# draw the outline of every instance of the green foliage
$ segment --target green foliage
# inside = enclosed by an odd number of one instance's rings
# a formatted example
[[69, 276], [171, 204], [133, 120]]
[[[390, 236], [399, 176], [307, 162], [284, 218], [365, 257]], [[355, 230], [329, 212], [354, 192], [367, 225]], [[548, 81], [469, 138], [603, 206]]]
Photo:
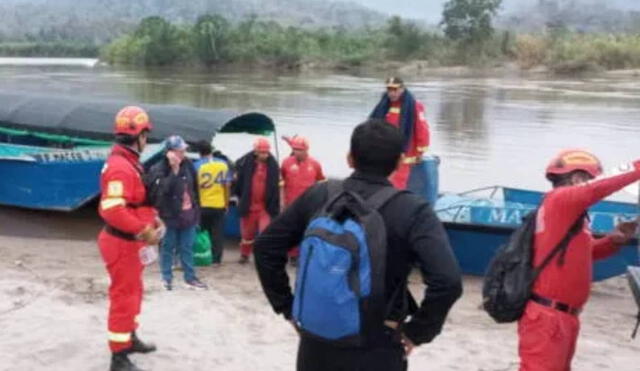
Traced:
[[[219, 16], [203, 16], [192, 26], [178, 27], [158, 17], [147, 18], [131, 33], [117, 39], [102, 49], [102, 58], [111, 64], [162, 65], [180, 63], [200, 63], [208, 66], [221, 63], [236, 63], [263, 64], [285, 68], [297, 68], [307, 62], [324, 64], [342, 68], [373, 64], [389, 59], [398, 61], [427, 60], [430, 65], [460, 65], [485, 66], [515, 59], [524, 69], [546, 64], [556, 71], [572, 72], [601, 67], [607, 69], [640, 67], [640, 35], [620, 35], [578, 34], [559, 28], [542, 35], [515, 35], [508, 31], [498, 33], [484, 29], [481, 36], [475, 35], [457, 39], [435, 32], [426, 31], [395, 16], [382, 28], [357, 31], [340, 28], [311, 30], [292, 26], [286, 27], [273, 21], [260, 20], [254, 16], [234, 24]], [[482, 0], [469, 0], [469, 4], [486, 3]]]
[[445, 35], [450, 39], [456, 41], [460, 41], [466, 44], [472, 44], [477, 45], [489, 40], [492, 36], [494, 31], [492, 23], [492, 19], [496, 14], [501, 4], [502, 0], [450, 0], [445, 3], [443, 14], [443, 19], [441, 23], [444, 27]]
[[193, 44], [194, 52], [200, 61], [206, 65], [211, 65], [211, 64], [229, 60], [230, 56], [231, 32], [231, 25], [226, 19], [218, 15], [206, 15], [199, 18], [193, 27], [191, 33]]
[[561, 73], [574, 73], [598, 69], [613, 69], [640, 68], [640, 35], [634, 34], [620, 34], [616, 35], [604, 34], [578, 34], [566, 32], [562, 33], [552, 33], [544, 35], [519, 35], [516, 42], [516, 58], [522, 68], [529, 68], [541, 65], [548, 65], [555, 71]]
[[159, 17], [150, 17], [143, 20], [136, 30], [131, 34], [120, 37], [103, 49], [102, 58], [114, 64], [127, 64], [153, 66], [169, 65], [190, 59], [192, 49], [189, 43], [189, 33]]
[[76, 42], [60, 41], [54, 42], [16, 42], [0, 43], [0, 56], [36, 57], [97, 57], [99, 53], [99, 48], [95, 45]]

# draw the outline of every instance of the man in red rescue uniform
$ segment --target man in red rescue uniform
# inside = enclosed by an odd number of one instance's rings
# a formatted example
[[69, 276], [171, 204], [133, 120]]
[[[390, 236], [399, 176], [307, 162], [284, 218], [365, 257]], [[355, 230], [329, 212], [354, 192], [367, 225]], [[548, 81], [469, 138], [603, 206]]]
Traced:
[[[290, 205], [309, 188], [318, 182], [325, 180], [321, 164], [309, 155], [309, 143], [306, 137], [299, 136], [295, 136], [292, 138], [284, 138], [291, 147], [293, 152], [291, 156], [287, 157], [283, 162], [281, 168], [281, 174], [284, 206], [287, 207]], [[292, 265], [296, 265], [299, 254], [297, 247], [289, 251], [289, 257]]]
[[398, 77], [391, 77], [386, 80], [386, 92], [369, 117], [383, 119], [400, 129], [403, 135], [404, 154], [400, 164], [394, 173], [390, 176], [390, 180], [395, 187], [403, 190], [407, 188], [411, 169], [414, 165], [422, 161], [422, 156], [427, 150], [430, 143], [430, 134], [423, 104], [416, 100], [409, 90], [405, 86], [403, 80]]
[[279, 214], [280, 208], [279, 175], [279, 169], [277, 161], [270, 152], [270, 142], [264, 138], [258, 138], [253, 145], [253, 150], [242, 157], [236, 162], [234, 193], [238, 199], [238, 212], [240, 217], [241, 241], [240, 247], [241, 255], [239, 263], [244, 264], [248, 262], [253, 250], [253, 246], [256, 236], [267, 227], [271, 220]]
[[569, 371], [575, 350], [580, 324], [578, 315], [588, 299], [592, 277], [593, 260], [603, 259], [617, 252], [633, 235], [637, 227], [637, 222], [620, 223], [611, 234], [601, 238], [595, 238], [589, 229], [588, 220], [584, 215], [588, 208], [609, 195], [640, 179], [640, 160], [636, 161], [625, 174], [593, 180], [602, 174], [601, 162], [592, 154], [583, 150], [566, 150], [557, 155], [549, 164], [546, 170], [546, 177], [553, 185], [553, 190], [546, 195], [538, 212], [534, 245], [534, 266], [540, 265], [544, 259], [564, 237], [578, 218], [585, 218], [582, 230], [572, 238], [565, 252], [559, 253], [541, 273], [534, 285], [532, 298], [527, 305], [518, 327], [519, 341], [520, 371]]
[[152, 128], [152, 124], [146, 112], [138, 107], [130, 106], [122, 109], [115, 118], [114, 130], [116, 143], [102, 171], [100, 182], [101, 194], [99, 213], [106, 225], [98, 237], [99, 248], [110, 278], [109, 296], [108, 339], [112, 354], [110, 371], [134, 371], [141, 370], [129, 360], [128, 355], [132, 353], [148, 353], [156, 350], [155, 345], [143, 343], [136, 335], [137, 318], [140, 313], [143, 290], [142, 272], [144, 267], [142, 259], [149, 246], [157, 245], [162, 235], [164, 226], [157, 216], [156, 210], [145, 205], [146, 199], [146, 190], [142, 179], [143, 169], [139, 161], [140, 154], [146, 146], [148, 133]]

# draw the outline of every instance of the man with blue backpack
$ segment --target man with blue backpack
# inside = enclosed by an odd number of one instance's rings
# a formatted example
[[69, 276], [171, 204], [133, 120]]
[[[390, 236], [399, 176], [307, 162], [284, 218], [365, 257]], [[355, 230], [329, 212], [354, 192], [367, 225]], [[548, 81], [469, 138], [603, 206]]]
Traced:
[[[255, 250], [256, 265], [263, 288], [274, 310], [292, 322], [301, 335], [297, 363], [298, 371], [330, 370], [335, 371], [407, 370], [407, 358], [414, 346], [430, 342], [440, 333], [449, 310], [462, 293], [461, 274], [442, 225], [428, 203], [417, 195], [394, 189], [387, 178], [397, 168], [403, 149], [402, 135], [398, 129], [383, 121], [373, 119], [356, 127], [352, 135], [348, 163], [356, 171], [343, 182], [331, 181], [313, 186], [272, 222], [256, 241]], [[408, 276], [415, 265], [419, 267], [427, 288], [421, 306], [416, 304], [408, 290]], [[295, 292], [291, 289], [286, 271], [287, 251], [300, 244], [300, 254]]]

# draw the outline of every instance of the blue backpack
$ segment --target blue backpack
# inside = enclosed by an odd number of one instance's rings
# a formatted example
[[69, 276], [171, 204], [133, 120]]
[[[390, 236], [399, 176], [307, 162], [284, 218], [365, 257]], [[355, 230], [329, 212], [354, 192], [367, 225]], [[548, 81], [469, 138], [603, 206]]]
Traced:
[[368, 331], [381, 326], [386, 316], [385, 287], [387, 240], [385, 224], [378, 210], [400, 192], [392, 187], [384, 187], [366, 200], [354, 192], [344, 190], [341, 182], [328, 182], [328, 201], [321, 210], [309, 223], [300, 247], [300, 254], [294, 298], [293, 317], [302, 334], [343, 346], [364, 346], [368, 341]]

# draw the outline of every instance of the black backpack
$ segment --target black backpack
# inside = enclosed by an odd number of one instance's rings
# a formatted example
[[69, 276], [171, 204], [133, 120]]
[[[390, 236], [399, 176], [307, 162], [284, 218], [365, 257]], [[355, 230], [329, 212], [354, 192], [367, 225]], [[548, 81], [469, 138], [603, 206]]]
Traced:
[[582, 229], [585, 215], [581, 215], [571, 227], [565, 236], [559, 243], [545, 258], [540, 266], [533, 268], [533, 247], [538, 211], [537, 209], [524, 217], [522, 224], [512, 233], [507, 244], [500, 247], [490, 264], [484, 279], [482, 292], [483, 298], [483, 307], [494, 320], [499, 323], [506, 323], [516, 321], [522, 316], [526, 305], [531, 296], [533, 285], [541, 272], [558, 253], [562, 252], [558, 263], [563, 265], [566, 249], [573, 237]]

